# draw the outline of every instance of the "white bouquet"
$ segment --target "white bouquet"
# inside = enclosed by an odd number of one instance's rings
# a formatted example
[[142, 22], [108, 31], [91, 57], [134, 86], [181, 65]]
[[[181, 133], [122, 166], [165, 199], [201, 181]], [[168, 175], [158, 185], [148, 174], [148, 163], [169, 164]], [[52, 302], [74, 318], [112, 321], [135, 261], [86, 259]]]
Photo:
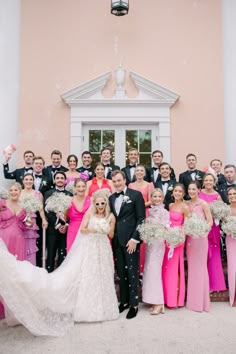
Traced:
[[69, 192], [73, 195], [75, 195], [75, 193], [74, 182], [70, 182], [65, 186], [65, 190]]
[[188, 235], [195, 239], [196, 238], [207, 237], [208, 233], [209, 233], [210, 229], [209, 225], [206, 220], [202, 218], [197, 216], [196, 214], [193, 214], [189, 217], [191, 218], [186, 219], [183, 225], [182, 229], [185, 235]]
[[3, 199], [8, 199], [9, 198], [9, 194], [7, 190], [4, 188], [0, 186], [0, 198]]
[[181, 227], [177, 227], [177, 226], [175, 227], [170, 227], [170, 228], [166, 230], [165, 237], [166, 242], [168, 246], [170, 249], [168, 253], [168, 259], [172, 258], [174, 253], [174, 248], [185, 242], [185, 235]]
[[67, 210], [68, 210], [71, 204], [72, 198], [64, 193], [55, 192], [46, 200], [45, 205], [46, 203], [45, 211], [48, 212], [53, 212], [56, 214], [57, 218], [55, 225], [55, 228], [58, 229], [61, 225], [61, 223], [59, 223], [59, 219], [60, 220], [67, 225], [66, 222], [64, 215], [66, 211]]
[[221, 200], [218, 200], [214, 202], [209, 204], [211, 212], [216, 224], [218, 225], [219, 224], [219, 220], [221, 220], [229, 216], [230, 212], [230, 208], [229, 205], [228, 205]]
[[24, 220], [26, 226], [31, 227], [33, 223], [31, 214], [37, 213], [36, 212], [41, 210], [43, 206], [41, 200], [37, 197], [31, 194], [27, 195], [28, 194], [23, 194], [20, 198], [20, 202], [21, 206], [27, 213], [27, 214]]
[[236, 216], [227, 216], [229, 217], [225, 218], [221, 226], [223, 231], [226, 235], [230, 235], [232, 238], [236, 238]]
[[100, 235], [101, 234], [108, 234], [109, 232], [110, 227], [109, 226], [109, 221], [107, 219], [103, 218], [96, 218], [96, 222], [94, 226], [94, 227]]
[[150, 218], [148, 218], [144, 220], [143, 223], [138, 226], [137, 229], [140, 235], [140, 239], [146, 243], [149, 244], [156, 240], [164, 240], [165, 238], [165, 227], [160, 223], [155, 220], [156, 219]]

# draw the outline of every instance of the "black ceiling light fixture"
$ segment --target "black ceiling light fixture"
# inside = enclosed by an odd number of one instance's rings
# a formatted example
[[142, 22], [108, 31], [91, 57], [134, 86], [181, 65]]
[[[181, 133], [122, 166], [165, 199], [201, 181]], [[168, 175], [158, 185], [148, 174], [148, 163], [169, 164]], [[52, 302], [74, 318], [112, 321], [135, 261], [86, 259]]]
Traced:
[[123, 16], [128, 14], [129, 8], [129, 0], [111, 0], [111, 14], [115, 15], [116, 16]]

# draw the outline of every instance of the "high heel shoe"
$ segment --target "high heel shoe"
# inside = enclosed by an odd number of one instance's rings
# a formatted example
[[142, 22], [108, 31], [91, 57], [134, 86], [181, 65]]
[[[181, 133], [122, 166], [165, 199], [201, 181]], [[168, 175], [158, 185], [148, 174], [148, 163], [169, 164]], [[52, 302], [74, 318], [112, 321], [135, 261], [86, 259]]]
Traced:
[[158, 306], [154, 306], [153, 311], [150, 312], [151, 316], [152, 315], [164, 314], [165, 312], [165, 310], [164, 305], [156, 305]]

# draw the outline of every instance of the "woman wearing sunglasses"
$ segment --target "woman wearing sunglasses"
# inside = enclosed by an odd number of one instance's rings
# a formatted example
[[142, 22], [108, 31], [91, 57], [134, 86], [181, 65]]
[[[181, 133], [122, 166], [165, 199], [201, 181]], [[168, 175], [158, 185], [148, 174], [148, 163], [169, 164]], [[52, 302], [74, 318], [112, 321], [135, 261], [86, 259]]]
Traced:
[[30, 262], [21, 262], [8, 252], [4, 242], [0, 239], [0, 295], [8, 309], [6, 316], [7, 323], [12, 323], [13, 319], [22, 324], [35, 335], [43, 335], [60, 336], [73, 326], [74, 322], [97, 322], [117, 319], [119, 314], [116, 293], [114, 283], [114, 266], [111, 248], [107, 235], [113, 238], [115, 223], [115, 216], [110, 212], [107, 190], [99, 190], [93, 194], [91, 207], [86, 213], [81, 224], [80, 231], [63, 263], [53, 272], [49, 273], [44, 269], [33, 266]]

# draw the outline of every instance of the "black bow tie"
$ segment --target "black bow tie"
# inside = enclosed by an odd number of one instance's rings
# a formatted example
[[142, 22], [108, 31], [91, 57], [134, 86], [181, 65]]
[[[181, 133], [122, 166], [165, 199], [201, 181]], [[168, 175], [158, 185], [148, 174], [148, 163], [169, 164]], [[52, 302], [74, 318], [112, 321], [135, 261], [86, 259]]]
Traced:
[[157, 167], [153, 167], [153, 171], [159, 170], [159, 168]]
[[236, 186], [235, 182], [234, 184], [227, 184], [227, 188], [236, 187]]
[[196, 169], [194, 170], [189, 170], [190, 175], [191, 174], [193, 173], [197, 174], [197, 170]]
[[54, 173], [60, 169], [56, 167], [52, 167], [52, 172], [54, 172]]
[[35, 178], [42, 178], [42, 174], [40, 175], [35, 174]]
[[124, 195], [124, 191], [120, 191], [122, 192], [115, 192], [114, 194], [117, 199], [120, 195]]
[[134, 165], [129, 165], [127, 166], [131, 169], [132, 168], [136, 168], [136, 167], [135, 163]]
[[26, 168], [25, 166], [25, 172], [29, 172], [33, 171], [32, 168], [33, 167]]
[[56, 189], [55, 188], [56, 192], [60, 193], [64, 193], [65, 191], [65, 189], [62, 190]]
[[168, 183], [168, 185], [170, 181], [168, 180], [166, 181], [161, 181], [163, 186], [164, 184]]
[[108, 164], [104, 165], [105, 169], [107, 167], [110, 167], [110, 164]]

